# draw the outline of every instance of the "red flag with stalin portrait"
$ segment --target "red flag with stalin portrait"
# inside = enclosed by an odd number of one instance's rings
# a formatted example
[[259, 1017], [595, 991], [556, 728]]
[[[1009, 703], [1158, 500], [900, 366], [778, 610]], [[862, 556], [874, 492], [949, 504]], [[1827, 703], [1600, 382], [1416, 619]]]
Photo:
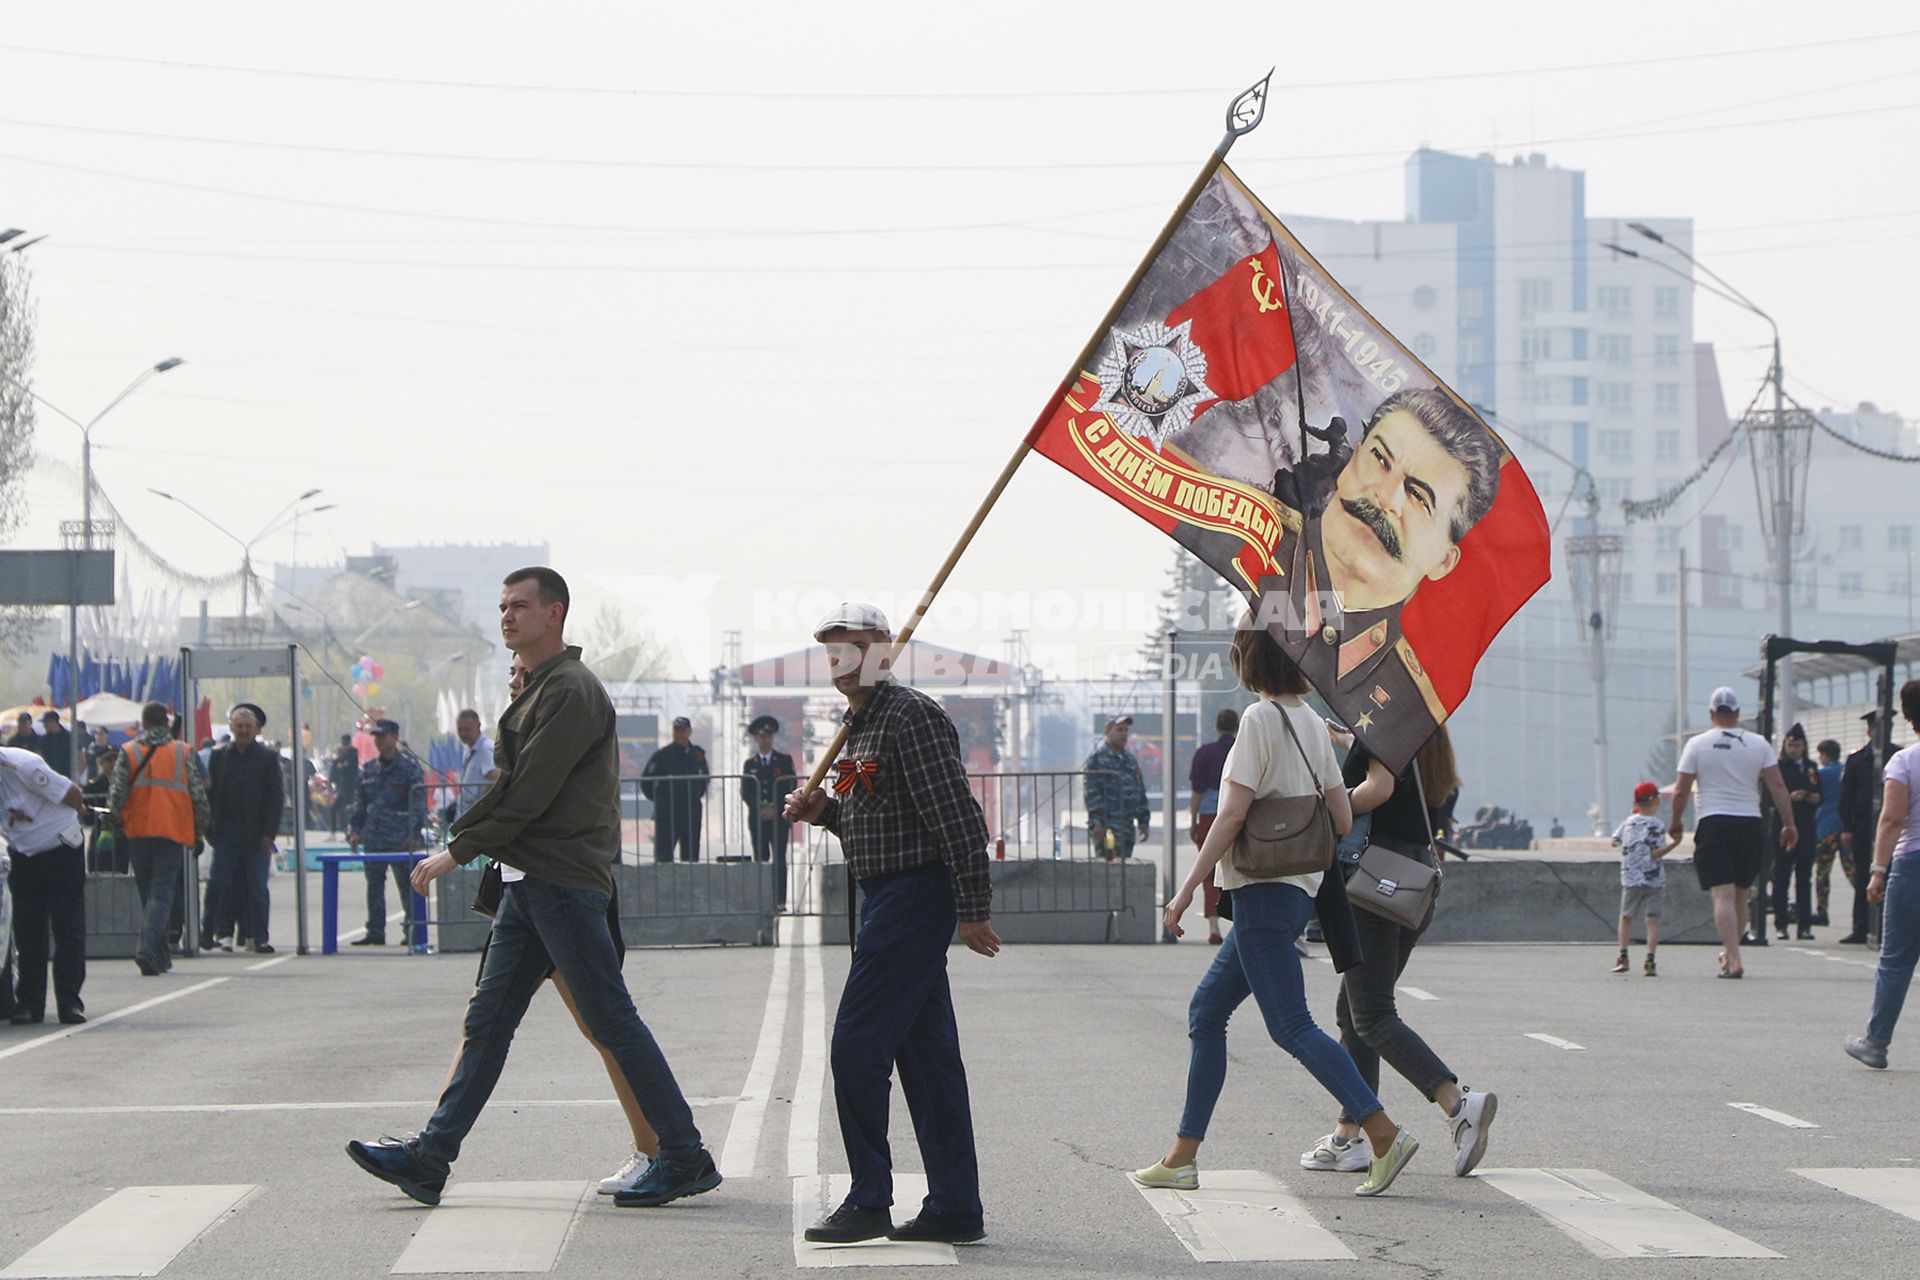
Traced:
[[1467, 694], [1477, 662], [1508, 619], [1550, 578], [1549, 525], [1525, 471], [1483, 421], [1356, 302], [1224, 164], [1202, 188], [1059, 400], [1033, 430], [1034, 448], [1173, 537], [1244, 593], [1264, 625], [1371, 752], [1398, 773]]

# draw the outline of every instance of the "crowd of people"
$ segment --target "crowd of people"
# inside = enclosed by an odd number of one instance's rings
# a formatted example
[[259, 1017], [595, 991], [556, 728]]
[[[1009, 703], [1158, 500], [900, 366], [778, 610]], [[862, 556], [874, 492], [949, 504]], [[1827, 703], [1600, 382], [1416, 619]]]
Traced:
[[[1186, 1101], [1166, 1153], [1131, 1176], [1145, 1188], [1201, 1188], [1200, 1156], [1226, 1079], [1228, 1020], [1251, 999], [1271, 1039], [1326, 1089], [1335, 1124], [1299, 1157], [1306, 1171], [1360, 1174], [1356, 1196], [1387, 1192], [1421, 1147], [1378, 1097], [1383, 1061], [1440, 1110], [1460, 1177], [1482, 1162], [1499, 1109], [1495, 1092], [1464, 1087], [1452, 1066], [1396, 1008], [1396, 989], [1437, 910], [1447, 813], [1460, 784], [1444, 726], [1397, 772], [1307, 705], [1308, 679], [1267, 631], [1243, 626], [1231, 644], [1232, 667], [1254, 702], [1223, 714], [1193, 763], [1192, 835], [1199, 852], [1161, 921], [1175, 937], [1199, 895], [1217, 951], [1189, 1001]], [[570, 599], [561, 575], [539, 566], [511, 574], [502, 587], [502, 633], [515, 662], [498, 744], [483, 747], [478, 715], [461, 715], [462, 789], [447, 845], [400, 871], [401, 892], [426, 892], [436, 878], [486, 858], [477, 907], [494, 918], [454, 1065], [435, 1110], [418, 1136], [348, 1142], [355, 1164], [423, 1203], [437, 1204], [464, 1140], [482, 1113], [533, 994], [550, 979], [606, 1068], [627, 1120], [633, 1152], [600, 1186], [622, 1207], [652, 1207], [713, 1190], [722, 1182], [664, 1053], [625, 989], [614, 868], [620, 857], [619, 746], [607, 693], [562, 635]], [[880, 609], [854, 601], [835, 607], [815, 630], [845, 701], [846, 749], [830, 788], [801, 788], [766, 716], [751, 725], [764, 787], [790, 785], [774, 817], [835, 833], [862, 898], [852, 963], [834, 1024], [829, 1061], [852, 1181], [845, 1200], [804, 1232], [809, 1241], [842, 1245], [875, 1238], [972, 1244], [986, 1235], [970, 1101], [946, 969], [950, 938], [988, 959], [997, 954], [988, 830], [947, 713], [884, 668], [893, 633]], [[1775, 910], [1784, 928], [1789, 884], [1802, 934], [1821, 921], [1812, 876], [1826, 847], [1860, 887], [1855, 915], [1883, 903], [1878, 973], [1866, 1028], [1843, 1047], [1867, 1067], [1884, 1068], [1920, 946], [1920, 743], [1890, 757], [1876, 819], [1870, 747], [1840, 761], [1838, 743], [1822, 742], [1812, 764], [1803, 731], [1783, 734], [1783, 752], [1739, 725], [1739, 698], [1723, 687], [1708, 700], [1712, 726], [1684, 745], [1664, 827], [1661, 788], [1642, 782], [1618, 831], [1622, 885], [1618, 973], [1628, 972], [1629, 928], [1646, 922], [1645, 976], [1655, 977], [1667, 857], [1682, 844], [1688, 807], [1698, 801], [1692, 863], [1720, 936], [1719, 977], [1741, 979], [1747, 902], [1776, 843]], [[268, 951], [262, 870], [278, 829], [287, 786], [258, 705], [237, 703], [227, 718], [232, 737], [202, 766], [156, 702], [143, 709], [140, 735], [112, 749], [106, 805], [148, 907], [136, 965], [164, 973], [177, 937], [172, 886], [189, 849], [214, 849], [206, 928], [229, 926], [256, 951]], [[70, 938], [83, 863], [83, 792], [36, 751], [7, 745], [0, 761], [20, 959], [14, 1023], [43, 1020], [49, 958], [59, 1020], [83, 1022], [84, 941]], [[372, 723], [373, 755], [358, 769], [346, 825], [353, 847], [415, 850], [425, 825], [426, 786], [393, 720]], [[1112, 857], [1148, 825], [1138, 765], [1126, 748], [1130, 722], [1115, 717], [1087, 770], [1103, 779], [1088, 816]], [[914, 1124], [930, 1189], [916, 1217], [894, 1224], [889, 1093], [897, 1070]], [[1308, 923], [1316, 921], [1339, 979], [1331, 1037], [1313, 1017], [1301, 964]], [[653, 784], [684, 781], [697, 752], [683, 723]], [[385, 867], [369, 864], [369, 946], [384, 920]], [[1900, 689], [1901, 715], [1920, 737], [1920, 680]]]

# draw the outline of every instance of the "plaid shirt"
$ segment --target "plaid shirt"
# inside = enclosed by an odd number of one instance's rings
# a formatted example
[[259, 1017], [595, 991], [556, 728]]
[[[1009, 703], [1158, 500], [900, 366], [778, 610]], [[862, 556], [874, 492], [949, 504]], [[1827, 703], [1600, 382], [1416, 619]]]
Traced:
[[[916, 690], [889, 680], [878, 685], [864, 707], [843, 717], [850, 729], [837, 784], [818, 823], [840, 838], [851, 877], [858, 880], [945, 862], [951, 873], [959, 921], [976, 922], [989, 919], [992, 893], [987, 852], [988, 832], [980, 805], [968, 787], [953, 723], [935, 701]], [[850, 770], [852, 786], [841, 791]]]

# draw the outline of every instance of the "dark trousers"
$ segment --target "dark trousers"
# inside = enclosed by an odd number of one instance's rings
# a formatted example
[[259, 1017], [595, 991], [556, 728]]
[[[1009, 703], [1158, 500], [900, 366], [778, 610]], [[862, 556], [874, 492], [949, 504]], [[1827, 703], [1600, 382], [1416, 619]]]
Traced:
[[1813, 914], [1812, 883], [1813, 866], [1817, 850], [1817, 840], [1810, 826], [1799, 828], [1801, 838], [1792, 850], [1777, 850], [1774, 855], [1772, 875], [1772, 906], [1777, 930], [1789, 928], [1788, 885], [1792, 883], [1797, 916], [1790, 918], [1803, 928], [1811, 925]]
[[770, 819], [762, 819], [750, 811], [749, 820], [751, 843], [755, 859], [760, 862], [777, 861], [784, 864], [791, 836], [791, 825], [777, 817]]
[[[1456, 1079], [1445, 1063], [1397, 1013], [1395, 985], [1432, 916], [1431, 911], [1417, 932], [1362, 908], [1353, 912], [1364, 960], [1344, 973], [1335, 1012], [1343, 1045], [1370, 1089], [1378, 1093], [1382, 1058], [1430, 1101], [1441, 1084]], [[1344, 1113], [1343, 1121], [1355, 1122]]]
[[[366, 937], [371, 943], [384, 944], [387, 918], [385, 887], [389, 872], [397, 888], [402, 909], [410, 912], [412, 903], [411, 866], [401, 863], [367, 863], [362, 866], [367, 885], [366, 894], [368, 915], [366, 927]], [[408, 933], [408, 925], [402, 924], [403, 937]], [[266, 890], [263, 879], [262, 894]]]
[[184, 899], [182, 895], [183, 847], [170, 839], [152, 837], [129, 837], [129, 855], [138, 892], [145, 909], [145, 919], [135, 954], [163, 972], [171, 968], [171, 947], [180, 937], [184, 924]]
[[700, 803], [669, 800], [657, 803], [655, 812], [654, 849], [655, 862], [671, 862], [674, 858], [674, 850], [678, 845], [680, 861], [695, 862], [699, 858], [702, 809]]
[[210, 947], [214, 938], [231, 938], [237, 942], [243, 937], [245, 889], [244, 874], [239, 845], [232, 843], [215, 843], [212, 848], [200, 928], [200, 944], [203, 949]]
[[256, 845], [238, 853], [237, 858], [241, 871], [240, 878], [242, 898], [236, 913], [247, 935], [257, 945], [267, 944], [269, 940], [271, 849]]
[[940, 1216], [974, 1224], [983, 1217], [968, 1089], [946, 969], [947, 952], [957, 921], [950, 876], [942, 864], [859, 883], [865, 895], [855, 955], [840, 1003], [832, 1037], [831, 1060], [839, 1122], [852, 1173], [851, 1203], [881, 1209], [893, 1204], [892, 1166], [888, 1136], [891, 1078], [897, 1067], [930, 1188], [923, 1208]]
[[642, 1111], [659, 1136], [662, 1157], [685, 1157], [698, 1149], [701, 1139], [690, 1109], [654, 1037], [636, 1011], [621, 975], [619, 960], [607, 920], [611, 896], [598, 890], [561, 888], [531, 877], [507, 884], [490, 935], [480, 979], [469, 1002], [461, 1048], [436, 1111], [416, 1141], [415, 1150], [432, 1169], [443, 1170], [453, 1162], [499, 1079], [514, 1035], [534, 994], [555, 969], [564, 979], [582, 1019], [596, 1043], [615, 1058]]
[[18, 963], [16, 982], [16, 1008], [38, 1018], [45, 1015], [49, 941], [57, 1012], [84, 1012], [81, 991], [86, 975], [85, 861], [83, 849], [62, 847], [29, 856], [13, 852], [9, 883], [14, 905], [14, 930]]
[[1852, 849], [1849, 860], [1844, 861], [1853, 890], [1852, 919], [1852, 934], [1865, 938], [1870, 934], [1871, 906], [1865, 895], [1873, 858], [1874, 828], [1870, 828], [1852, 833]]

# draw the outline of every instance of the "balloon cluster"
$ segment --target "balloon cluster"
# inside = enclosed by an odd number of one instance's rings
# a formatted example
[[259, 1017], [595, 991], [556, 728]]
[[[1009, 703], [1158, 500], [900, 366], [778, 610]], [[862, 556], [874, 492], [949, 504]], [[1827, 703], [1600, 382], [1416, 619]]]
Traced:
[[354, 682], [353, 693], [356, 700], [361, 701], [379, 694], [381, 686], [379, 682], [384, 676], [385, 666], [376, 662], [369, 656], [363, 654], [352, 666], [349, 673]]

